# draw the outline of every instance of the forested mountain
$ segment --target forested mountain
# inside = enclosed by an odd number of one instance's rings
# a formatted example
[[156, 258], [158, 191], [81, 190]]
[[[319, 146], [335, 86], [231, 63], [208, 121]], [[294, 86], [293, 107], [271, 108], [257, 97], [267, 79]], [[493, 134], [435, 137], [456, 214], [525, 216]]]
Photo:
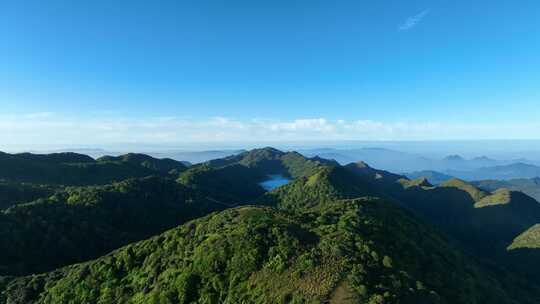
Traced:
[[[108, 185], [87, 187], [69, 187], [49, 197], [52, 192], [47, 189], [34, 193], [16, 193], [5, 196], [6, 206], [17, 205], [0, 212], [0, 266], [0, 275], [11, 274], [26, 274], [50, 270], [56, 267], [93, 258], [131, 242], [139, 240], [180, 224], [189, 219], [229, 207], [249, 203], [264, 194], [262, 187], [256, 182], [261, 176], [261, 170], [238, 164], [214, 168], [204, 165], [194, 167], [180, 174], [177, 181], [156, 176], [152, 177], [128, 180]], [[181, 167], [178, 162], [166, 160], [157, 160], [145, 155], [135, 154], [128, 154], [120, 157], [107, 157], [99, 159], [96, 163], [119, 163], [148, 168], [152, 168], [151, 172], [167, 172]], [[299, 167], [318, 166], [317, 162], [298, 157], [293, 163]], [[33, 203], [15, 205], [19, 201], [9, 199], [26, 194], [27, 201], [41, 197]], [[26, 189], [24, 184], [20, 184], [17, 189]]]
[[158, 174], [166, 174], [170, 171], [181, 172], [185, 170], [186, 166], [180, 162], [168, 159], [156, 159], [142, 154], [130, 154], [118, 157], [105, 157], [95, 160], [85, 155], [70, 153], [59, 153], [44, 155], [26, 153], [14, 154], [0, 153], [0, 180], [44, 184], [67, 185], [88, 185], [105, 184], [115, 181], [120, 181], [128, 178], [141, 177]]
[[[394, 176], [389, 178], [373, 178], [371, 182], [372, 189], [377, 189], [379, 195], [390, 199], [419, 215], [429, 222], [435, 225], [461, 244], [467, 251], [496, 264], [505, 265], [509, 268], [518, 267], [519, 260], [510, 258], [506, 249], [512, 243], [513, 239], [530, 227], [540, 222], [540, 204], [532, 198], [520, 192], [501, 189], [491, 192], [478, 188], [471, 184], [458, 179], [452, 179], [436, 187], [431, 185], [426, 179], [422, 178], [416, 180], [398, 179]], [[540, 266], [540, 259], [531, 259], [528, 263], [529, 267], [522, 269], [532, 275], [537, 275], [535, 270]]]
[[[516, 303], [495, 278], [480, 269], [474, 261], [461, 254], [430, 228], [414, 219], [391, 204], [375, 199], [360, 199], [330, 203], [309, 209], [298, 215], [269, 208], [245, 207], [232, 209], [191, 222], [148, 240], [133, 244], [94, 261], [64, 268], [38, 276], [17, 278], [7, 283], [7, 289], [3, 295], [7, 303], [279, 303], [478, 303], [486, 301], [490, 303]], [[532, 303], [523, 294], [521, 303]]]
[[266, 194], [263, 200], [264, 203], [276, 206], [281, 209], [286, 209], [291, 211], [302, 210], [315, 206], [333, 202], [337, 200], [369, 196], [376, 193], [371, 189], [352, 173], [340, 166], [333, 167], [329, 166], [323, 166], [318, 169], [308, 176], [301, 177], [292, 182]]
[[70, 152], [57, 153], [45, 154], [35, 154], [29, 153], [9, 154], [0, 152], [1, 158], [9, 158], [9, 157], [21, 160], [28, 162], [36, 162], [57, 164], [68, 163], [90, 163], [94, 162], [94, 159], [86, 155]]
[[258, 181], [262, 178], [259, 172], [238, 164], [233, 164], [228, 166], [216, 168], [210, 167], [206, 165], [194, 166], [182, 173], [177, 180], [181, 184], [188, 186], [210, 195], [215, 199], [229, 205], [236, 205], [240, 203], [249, 201], [259, 197], [264, 193], [264, 189], [259, 185]]
[[[533, 272], [540, 266], [537, 242], [540, 204], [523, 193], [502, 189], [492, 192], [455, 178], [435, 187], [425, 178], [412, 179], [374, 168], [362, 162], [341, 166], [335, 162], [318, 158], [307, 158], [297, 153], [263, 148], [185, 168], [167, 160], [162, 161], [138, 154], [103, 158], [86, 164], [118, 164], [152, 172], [157, 176], [141, 178], [137, 175], [124, 181], [104, 185], [71, 187], [45, 186], [42, 193], [22, 192], [20, 202], [0, 212], [0, 303], [305, 303], [536, 303], [540, 296], [540, 277]], [[267, 193], [259, 182], [272, 173], [295, 179], [289, 183]], [[57, 166], [71, 166], [59, 160]]]
[[57, 267], [94, 258], [134, 241], [143, 239], [178, 225], [189, 219], [206, 214], [212, 211], [221, 210], [226, 207], [211, 202], [204, 196], [171, 180], [167, 180], [159, 177], [150, 177], [141, 179], [132, 179], [110, 185], [91, 187], [71, 187], [50, 197], [25, 204], [20, 204], [0, 212], [0, 275], [26, 274], [52, 270]]
[[97, 162], [104, 163], [127, 163], [142, 167], [165, 174], [169, 173], [171, 171], [176, 171], [180, 172], [185, 170], [186, 166], [184, 163], [167, 158], [161, 159], [157, 159], [147, 155], [143, 154], [131, 153], [126, 154], [115, 157], [111, 156], [104, 156], [97, 159]]
[[287, 177], [294, 178], [305, 176], [313, 172], [317, 168], [322, 165], [339, 166], [337, 162], [317, 157], [310, 159], [296, 152], [283, 152], [276, 149], [267, 147], [268, 148], [256, 149], [232, 156], [207, 162], [204, 165], [211, 167], [217, 168], [235, 164], [241, 165], [250, 168], [263, 177], [268, 175], [279, 174]]

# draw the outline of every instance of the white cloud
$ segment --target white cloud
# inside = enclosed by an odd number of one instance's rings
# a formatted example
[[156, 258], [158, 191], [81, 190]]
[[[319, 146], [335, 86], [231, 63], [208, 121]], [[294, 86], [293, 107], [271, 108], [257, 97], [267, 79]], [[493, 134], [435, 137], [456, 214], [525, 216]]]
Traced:
[[162, 144], [216, 142], [246, 142], [292, 140], [430, 140], [475, 139], [530, 139], [539, 138], [540, 123], [515, 123], [511, 124], [493, 123], [482, 124], [423, 122], [388, 122], [369, 120], [332, 120], [324, 118], [308, 118], [289, 120], [259, 119], [244, 120], [222, 117], [202, 119], [170, 117], [163, 117], [136, 119], [106, 117], [82, 118], [73, 118], [52, 114], [35, 116], [36, 115], [20, 115], [0, 116], [0, 151], [4, 146], [45, 145], [53, 146], [64, 145], [100, 145], [129, 143]]
[[317, 118], [315, 119], [299, 119], [289, 122], [284, 122], [274, 123], [269, 125], [270, 129], [274, 131], [297, 131], [320, 132], [331, 132], [335, 130], [335, 126], [331, 123], [329, 123], [326, 119], [322, 118]]
[[425, 10], [414, 16], [410, 17], [399, 27], [399, 31], [406, 31], [411, 29], [418, 25], [419, 21], [420, 22], [429, 14], [430, 10]]

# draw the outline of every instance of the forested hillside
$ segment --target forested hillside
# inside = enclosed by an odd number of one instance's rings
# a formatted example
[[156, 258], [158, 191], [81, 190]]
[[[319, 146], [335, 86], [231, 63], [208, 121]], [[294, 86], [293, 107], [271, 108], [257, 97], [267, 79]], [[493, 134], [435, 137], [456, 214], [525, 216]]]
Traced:
[[15, 182], [22, 182], [42, 184], [67, 185], [90, 185], [105, 184], [130, 178], [154, 175], [165, 175], [172, 171], [176, 173], [184, 171], [187, 167], [180, 162], [167, 159], [156, 159], [142, 154], [130, 154], [118, 157], [105, 157], [95, 160], [85, 155], [73, 153], [60, 153], [44, 155], [27, 153], [17, 154], [0, 153], [0, 180]]
[[99, 259], [38, 276], [15, 279], [9, 283], [4, 295], [8, 303], [293, 303], [468, 303], [515, 303], [496, 280], [479, 269], [475, 262], [458, 252], [432, 230], [386, 202], [373, 199], [359, 199], [328, 204], [294, 215], [268, 208], [244, 207], [229, 210], [194, 221], [148, 240], [133, 244]]
[[316, 157], [310, 159], [296, 152], [283, 152], [276, 149], [267, 147], [268, 148], [256, 149], [221, 159], [214, 160], [206, 162], [205, 165], [216, 168], [222, 167], [235, 164], [244, 166], [253, 170], [253, 172], [260, 174], [262, 179], [265, 175], [280, 174], [291, 178], [295, 178], [308, 175], [314, 172], [314, 170], [322, 165], [339, 166], [337, 162]]
[[41, 197], [45, 197], [50, 195], [55, 191], [55, 187], [44, 185], [39, 185], [26, 183], [6, 182], [0, 182], [0, 210], [5, 209], [12, 206], [17, 204], [26, 202], [30, 202], [37, 199]]
[[[13, 182], [5, 183], [5, 209], [0, 212], [0, 303], [356, 303], [536, 303], [540, 296], [540, 284], [534, 271], [539, 265], [536, 224], [540, 223], [540, 204], [525, 194], [504, 189], [491, 192], [455, 178], [436, 187], [424, 178], [410, 180], [403, 176], [375, 169], [362, 162], [341, 166], [334, 161], [306, 158], [297, 153], [264, 148], [186, 168], [173, 162], [136, 154], [85, 161], [90, 165], [115, 164], [153, 173], [151, 177], [135, 176], [126, 180], [97, 186], [62, 187], [54, 182], [42, 186]], [[266, 193], [259, 183], [271, 173], [295, 179], [283, 186]], [[49, 166], [72, 166], [55, 155]], [[77, 162], [86, 159], [71, 155]]]
[[157, 177], [139, 179], [132, 179], [110, 185], [91, 187], [71, 187], [50, 197], [39, 199], [31, 203], [21, 204], [0, 212], [0, 275], [18, 275], [48, 271], [57, 267], [94, 258], [134, 241], [146, 238], [178, 225], [189, 219], [214, 211], [224, 209], [224, 207], [209, 201], [206, 197], [189, 188], [183, 186], [172, 181]]

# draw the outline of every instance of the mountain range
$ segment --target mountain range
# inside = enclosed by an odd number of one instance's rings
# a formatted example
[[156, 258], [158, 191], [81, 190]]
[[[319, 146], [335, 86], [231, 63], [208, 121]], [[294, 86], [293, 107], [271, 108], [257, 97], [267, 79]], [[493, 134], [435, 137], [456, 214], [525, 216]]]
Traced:
[[[475, 303], [536, 303], [540, 296], [538, 225], [540, 221], [540, 204], [528, 195], [509, 189], [489, 189], [458, 179], [452, 179], [435, 186], [427, 178], [410, 179], [402, 175], [376, 169], [365, 162], [354, 162], [344, 165], [319, 157], [306, 157], [299, 153], [265, 148], [252, 150], [187, 167], [181, 162], [135, 154], [94, 159], [78, 155], [22, 155], [2, 154], [2, 176], [6, 190], [0, 187], [4, 207], [0, 215], [0, 303]], [[267, 192], [260, 183], [273, 174], [290, 178], [291, 182]]]
[[131, 153], [119, 156], [104, 156], [96, 160], [86, 155], [74, 153], [35, 154], [26, 153], [10, 154], [0, 152], [0, 180], [41, 184], [58, 185], [92, 185], [103, 184], [135, 177], [143, 177], [155, 174], [160, 175], [166, 175], [170, 173], [177, 173], [183, 171], [187, 168], [185, 164], [171, 159], [158, 159], [142, 154]]
[[424, 175], [428, 174], [433, 176], [433, 172], [467, 180], [495, 179], [531, 178], [540, 176], [540, 164], [536, 161], [524, 159], [510, 159], [504, 160], [494, 159], [484, 156], [479, 156], [468, 159], [456, 154], [447, 156], [442, 158], [430, 157], [415, 153], [411, 153], [382, 148], [340, 149], [327, 148], [323, 149], [318, 149], [302, 150], [302, 153], [309, 156], [319, 156], [324, 158], [333, 159], [343, 165], [360, 160], [366, 162], [375, 167], [394, 172], [402, 172], [406, 175]]

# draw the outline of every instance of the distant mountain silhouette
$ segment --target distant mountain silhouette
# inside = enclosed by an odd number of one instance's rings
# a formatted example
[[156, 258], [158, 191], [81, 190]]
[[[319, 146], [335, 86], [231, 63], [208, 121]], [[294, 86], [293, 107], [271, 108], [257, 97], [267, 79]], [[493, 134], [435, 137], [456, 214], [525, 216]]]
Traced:
[[534, 178], [540, 176], [540, 166], [533, 165], [524, 163], [512, 163], [514, 164], [502, 165], [500, 166], [484, 167], [469, 171], [449, 170], [446, 171], [447, 174], [468, 180], [500, 179], [506, 180], [506, 179], [529, 178]]

